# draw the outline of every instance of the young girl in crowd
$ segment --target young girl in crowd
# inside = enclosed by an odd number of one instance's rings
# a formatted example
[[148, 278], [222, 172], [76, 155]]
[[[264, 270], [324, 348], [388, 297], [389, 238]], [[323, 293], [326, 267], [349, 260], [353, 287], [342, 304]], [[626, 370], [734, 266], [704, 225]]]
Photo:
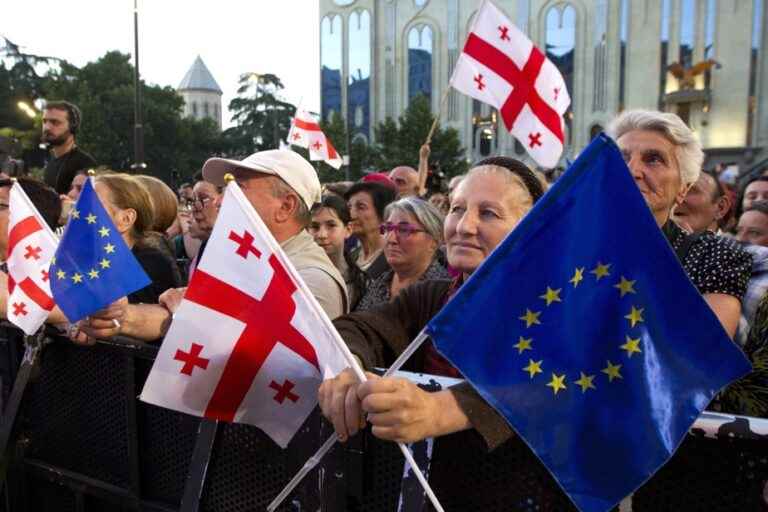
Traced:
[[311, 211], [312, 218], [309, 229], [315, 240], [326, 253], [334, 265], [338, 268], [345, 280], [349, 296], [350, 309], [354, 310], [364, 292], [365, 284], [365, 275], [356, 265], [349, 253], [345, 251], [345, 242], [351, 234], [349, 226], [350, 214], [346, 202], [340, 197], [333, 195], [327, 195]]

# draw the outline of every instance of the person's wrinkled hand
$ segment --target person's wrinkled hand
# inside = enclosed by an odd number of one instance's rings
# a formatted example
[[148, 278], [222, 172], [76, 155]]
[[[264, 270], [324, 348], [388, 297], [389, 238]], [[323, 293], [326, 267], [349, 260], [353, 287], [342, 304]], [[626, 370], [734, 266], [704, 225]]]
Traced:
[[426, 144], [424, 144], [420, 147], [419, 154], [420, 159], [428, 159], [430, 155], [431, 151], [430, 145]]
[[319, 403], [323, 414], [333, 425], [340, 441], [345, 442], [349, 437], [354, 435], [361, 429], [365, 427], [365, 419], [362, 414], [360, 401], [357, 394], [357, 389], [360, 383], [352, 368], [347, 368], [334, 378], [323, 381], [318, 392]]
[[91, 338], [98, 339], [107, 339], [120, 333], [122, 324], [125, 320], [128, 303], [127, 297], [123, 297], [105, 308], [91, 315], [80, 322], [80, 330], [86, 335]]
[[372, 424], [372, 432], [375, 436], [385, 440], [408, 443], [437, 435], [436, 427], [439, 419], [440, 411], [433, 394], [426, 392], [409, 380], [400, 378], [384, 378], [374, 376], [357, 387], [357, 396], [361, 402], [362, 409], [367, 415], [367, 420]]
[[181, 288], [170, 288], [161, 294], [158, 299], [159, 304], [165, 307], [171, 314], [175, 313], [183, 298], [187, 288], [183, 287]]

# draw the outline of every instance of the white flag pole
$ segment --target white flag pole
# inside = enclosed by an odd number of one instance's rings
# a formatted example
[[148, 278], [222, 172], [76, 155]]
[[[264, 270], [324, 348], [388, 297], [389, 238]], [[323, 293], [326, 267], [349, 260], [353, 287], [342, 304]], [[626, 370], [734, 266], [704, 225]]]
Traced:
[[[323, 458], [333, 447], [338, 440], [337, 434], [333, 433], [318, 450], [304, 465], [267, 507], [267, 512], [274, 512], [277, 508], [290, 494], [303, 479]], [[423, 329], [418, 336], [413, 340], [405, 350], [385, 372], [383, 377], [388, 377], [397, 372], [409, 358], [423, 343], [429, 336]], [[425, 479], [426, 486], [422, 484], [436, 510], [442, 511], [443, 510], [436, 497], [430, 496], [431, 489]], [[421, 476], [423, 479], [423, 475], [412, 459], [406, 456], [417, 477]], [[404, 449], [406, 454], [411, 455], [409, 450], [401, 443], [397, 443]]]

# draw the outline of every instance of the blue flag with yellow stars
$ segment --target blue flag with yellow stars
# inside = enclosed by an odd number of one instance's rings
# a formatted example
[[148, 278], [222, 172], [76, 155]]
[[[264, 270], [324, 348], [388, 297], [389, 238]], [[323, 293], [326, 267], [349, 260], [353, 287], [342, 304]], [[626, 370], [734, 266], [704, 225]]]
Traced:
[[457, 292], [427, 327], [438, 349], [509, 423], [541, 460], [581, 511], [607, 511], [643, 484], [672, 456], [694, 421], [719, 390], [751, 369], [749, 364], [686, 275], [644, 201], [613, 141], [602, 134], [585, 149], [577, 160]]
[[75, 322], [105, 307], [120, 298], [149, 285], [151, 281], [124, 241], [98, 197], [89, 178], [85, 182], [78, 200], [72, 211], [63, 236], [50, 267], [51, 290], [56, 304], [71, 322]]

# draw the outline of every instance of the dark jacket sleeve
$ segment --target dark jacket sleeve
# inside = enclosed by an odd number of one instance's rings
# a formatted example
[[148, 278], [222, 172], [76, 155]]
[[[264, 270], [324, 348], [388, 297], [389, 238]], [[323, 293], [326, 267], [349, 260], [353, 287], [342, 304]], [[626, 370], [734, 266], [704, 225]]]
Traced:
[[[340, 317], [333, 322], [342, 337], [347, 343], [352, 353], [359, 357], [367, 370], [377, 366], [386, 368], [402, 352], [428, 322], [441, 308], [450, 285], [450, 281], [424, 281], [411, 286], [404, 290], [391, 302], [381, 305], [370, 311], [354, 313]], [[469, 419], [473, 426], [484, 439], [489, 450], [493, 450], [512, 436], [512, 430], [504, 419], [489, 405], [484, 401], [467, 381], [450, 388], [459, 406]], [[419, 362], [415, 367], [409, 365], [415, 371], [422, 371]]]
[[338, 318], [333, 323], [353, 353], [359, 357], [367, 369], [377, 366], [388, 366], [402, 352], [441, 307], [444, 295], [450, 285], [450, 281], [423, 281], [415, 284], [401, 291], [393, 301], [382, 304], [368, 311], [351, 313]]

